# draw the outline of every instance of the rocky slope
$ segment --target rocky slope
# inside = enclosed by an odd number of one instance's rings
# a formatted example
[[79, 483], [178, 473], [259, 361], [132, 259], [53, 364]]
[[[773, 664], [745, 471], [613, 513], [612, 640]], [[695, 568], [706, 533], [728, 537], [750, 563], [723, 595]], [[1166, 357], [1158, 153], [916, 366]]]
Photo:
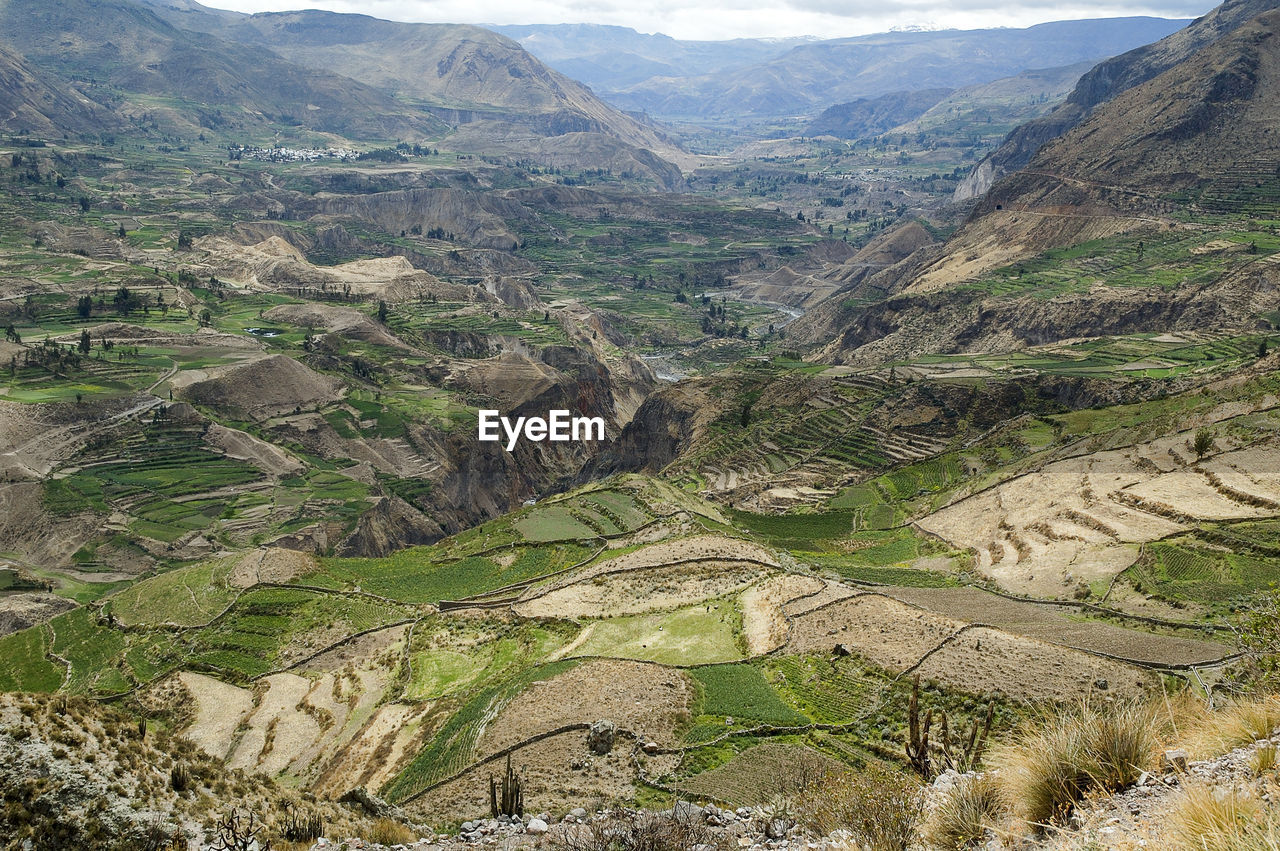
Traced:
[[1067, 132], [1085, 120], [1097, 106], [1177, 65], [1201, 49], [1274, 6], [1272, 0], [1230, 0], [1185, 27], [1152, 44], [1136, 48], [1099, 64], [1082, 77], [1065, 102], [1048, 115], [1030, 121], [1013, 131], [998, 148], [983, 159], [957, 188], [955, 198], [960, 202], [982, 195], [1002, 176], [1025, 166], [1043, 145]]

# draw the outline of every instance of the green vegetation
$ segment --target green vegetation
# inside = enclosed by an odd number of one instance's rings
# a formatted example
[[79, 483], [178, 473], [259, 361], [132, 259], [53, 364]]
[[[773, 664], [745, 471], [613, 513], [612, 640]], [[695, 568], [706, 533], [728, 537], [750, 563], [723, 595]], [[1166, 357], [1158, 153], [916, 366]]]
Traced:
[[571, 659], [525, 669], [500, 683], [483, 689], [461, 704], [413, 761], [381, 790], [381, 794], [393, 802], [401, 801], [415, 792], [466, 767], [474, 757], [475, 749], [482, 726], [479, 722], [482, 717], [492, 717], [522, 689], [535, 682], [552, 678], [571, 669], [577, 663]]
[[596, 621], [587, 626], [589, 636], [574, 651], [575, 656], [602, 656], [644, 660], [674, 665], [694, 665], [739, 659], [744, 656], [739, 640], [741, 615], [731, 600], [726, 598], [669, 612], [638, 615]]
[[134, 584], [110, 599], [110, 611], [125, 625], [170, 623], [185, 626], [197, 626], [207, 623], [229, 605], [235, 597], [235, 592], [226, 581], [239, 558], [232, 557], [172, 570]]
[[436, 603], [442, 600], [456, 600], [543, 575], [572, 565], [584, 559], [593, 551], [589, 548], [563, 545], [552, 547], [530, 547], [509, 550], [508, 555], [516, 558], [476, 557], [442, 560], [437, 549], [430, 547], [409, 548], [382, 559], [333, 558], [323, 560], [321, 572], [302, 580], [312, 584], [329, 584], [338, 587], [359, 587], [365, 591], [409, 603]]
[[52, 692], [60, 688], [64, 681], [64, 673], [46, 657], [49, 650], [47, 627], [35, 626], [0, 638], [0, 656], [7, 661], [0, 668], [0, 691]]
[[192, 638], [191, 661], [218, 669], [234, 677], [255, 677], [297, 661], [348, 635], [407, 619], [412, 610], [363, 597], [318, 593], [312, 591], [268, 588], [251, 590], [241, 595], [228, 613], [211, 625], [196, 632]]
[[532, 662], [543, 660], [570, 640], [576, 630], [571, 624], [556, 622], [511, 625], [484, 621], [459, 621], [444, 617], [428, 618], [415, 626], [409, 661], [410, 677], [405, 687], [405, 697], [417, 700], [431, 700], [461, 693], [486, 683], [498, 681]]
[[781, 701], [757, 667], [746, 664], [729, 664], [693, 668], [690, 673], [701, 685], [700, 701], [695, 714], [701, 716], [731, 717], [735, 719], [748, 719], [781, 726], [806, 724], [810, 720]]

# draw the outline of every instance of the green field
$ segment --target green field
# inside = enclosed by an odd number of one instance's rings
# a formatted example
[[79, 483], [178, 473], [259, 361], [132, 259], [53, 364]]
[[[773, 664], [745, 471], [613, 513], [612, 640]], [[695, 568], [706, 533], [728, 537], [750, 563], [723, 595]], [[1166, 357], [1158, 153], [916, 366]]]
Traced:
[[691, 665], [740, 659], [744, 655], [739, 638], [741, 616], [730, 598], [722, 599], [673, 611], [621, 617], [593, 622], [589, 627], [590, 635], [574, 652], [575, 656], [602, 656], [643, 660], [676, 665]]

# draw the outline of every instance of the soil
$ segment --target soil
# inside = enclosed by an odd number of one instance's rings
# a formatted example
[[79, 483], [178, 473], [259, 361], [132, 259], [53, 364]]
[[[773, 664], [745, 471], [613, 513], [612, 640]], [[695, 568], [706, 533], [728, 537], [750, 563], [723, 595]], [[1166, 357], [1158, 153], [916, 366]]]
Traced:
[[763, 655], [776, 649], [785, 643], [787, 636], [787, 622], [782, 607], [795, 599], [820, 591], [826, 587], [822, 579], [789, 573], [765, 580], [742, 595], [741, 600], [743, 612], [743, 630], [749, 656]]
[[725, 561], [709, 561], [672, 568], [638, 568], [619, 575], [600, 576], [552, 591], [514, 607], [517, 614], [528, 617], [610, 617], [680, 607], [723, 596], [747, 587], [760, 578], [764, 569], [752, 564], [736, 564]]
[[687, 719], [694, 690], [683, 673], [659, 665], [619, 660], [595, 660], [586, 662], [552, 679], [536, 682], [516, 696], [487, 727], [481, 740], [480, 756], [493, 753], [543, 731], [578, 722], [589, 723], [604, 719], [667, 747], [676, 743], [678, 725]]

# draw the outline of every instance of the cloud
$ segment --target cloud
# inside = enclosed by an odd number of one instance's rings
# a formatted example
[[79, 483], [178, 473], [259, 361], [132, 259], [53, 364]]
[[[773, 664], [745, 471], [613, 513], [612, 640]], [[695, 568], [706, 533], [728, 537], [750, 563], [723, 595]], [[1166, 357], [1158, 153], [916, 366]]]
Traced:
[[926, 25], [936, 28], [1022, 27], [1053, 20], [1141, 15], [1178, 18], [1196, 17], [1213, 7], [1207, 0], [1068, 0], [1017, 0], [1013, 3], [990, 0], [826, 0], [658, 0], [646, 4], [619, 0], [492, 0], [482, 4], [466, 0], [213, 0], [208, 5], [248, 12], [314, 8], [364, 14], [400, 21], [507, 24], [594, 23], [627, 26], [642, 32], [660, 32], [681, 39], [724, 39], [750, 37], [816, 36], [830, 38], [886, 31], [894, 27]]

